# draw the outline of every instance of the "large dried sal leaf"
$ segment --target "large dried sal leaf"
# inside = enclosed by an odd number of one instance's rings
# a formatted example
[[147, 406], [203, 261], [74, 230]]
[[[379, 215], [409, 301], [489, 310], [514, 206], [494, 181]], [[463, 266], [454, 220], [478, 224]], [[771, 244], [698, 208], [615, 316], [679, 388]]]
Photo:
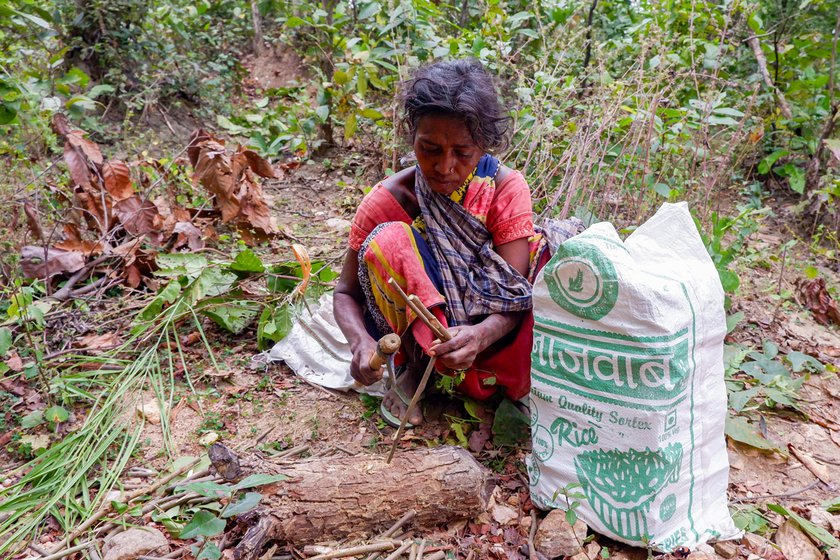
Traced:
[[71, 144], [66, 143], [64, 147], [63, 157], [75, 185], [82, 185], [89, 184], [92, 176], [88, 164], [88, 162], [83, 153], [76, 149]]
[[69, 239], [55, 244], [54, 247], [66, 251], [78, 252], [89, 256], [101, 254], [103, 249], [103, 246], [101, 242], [78, 239]]
[[128, 165], [121, 161], [115, 160], [104, 163], [101, 170], [106, 190], [116, 202], [129, 198], [134, 195], [134, 190]]
[[231, 166], [231, 161], [224, 146], [214, 141], [207, 141], [200, 148], [195, 167], [194, 180], [214, 195], [214, 205], [222, 212], [222, 221], [226, 223], [236, 218], [240, 212], [240, 206], [237, 189], [238, 185]]
[[202, 236], [201, 230], [189, 221], [176, 222], [172, 232], [178, 236], [173, 248], [176, 249], [187, 245], [191, 251], [197, 251], [201, 249], [205, 246]]
[[81, 135], [85, 134], [82, 131], [76, 130], [67, 135], [67, 143], [77, 149], [93, 163], [98, 166], [100, 166], [105, 162], [98, 144], [86, 139]]
[[138, 195], [116, 202], [113, 208], [114, 213], [129, 234], [136, 236], [152, 235], [160, 232], [163, 222], [157, 208], [152, 202], [147, 199], [141, 199]]
[[276, 176], [274, 169], [269, 162], [252, 150], [246, 149], [241, 149], [241, 153], [245, 156], [250, 167], [253, 172], [262, 177], [269, 178], [275, 178]]
[[85, 258], [83, 254], [75, 251], [65, 251], [55, 248], [50, 248], [46, 251], [44, 247], [34, 246], [24, 246], [21, 250], [21, 259], [20, 263], [22, 271], [27, 278], [45, 279], [60, 274], [77, 272], [85, 266]]

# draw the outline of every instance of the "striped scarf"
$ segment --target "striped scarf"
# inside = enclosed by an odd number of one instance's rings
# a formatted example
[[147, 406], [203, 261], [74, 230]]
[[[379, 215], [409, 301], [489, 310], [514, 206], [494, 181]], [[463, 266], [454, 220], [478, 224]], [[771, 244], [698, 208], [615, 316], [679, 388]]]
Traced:
[[[437, 261], [443, 280], [444, 295], [447, 302], [447, 314], [451, 325], [470, 324], [488, 314], [523, 311], [532, 308], [532, 287], [522, 275], [494, 251], [491, 234], [484, 224], [466, 210], [462, 205], [448, 197], [431, 191], [418, 165], [416, 169], [415, 190], [425, 226], [426, 237]], [[499, 167], [498, 159], [486, 154], [480, 161], [475, 175], [494, 177]]]

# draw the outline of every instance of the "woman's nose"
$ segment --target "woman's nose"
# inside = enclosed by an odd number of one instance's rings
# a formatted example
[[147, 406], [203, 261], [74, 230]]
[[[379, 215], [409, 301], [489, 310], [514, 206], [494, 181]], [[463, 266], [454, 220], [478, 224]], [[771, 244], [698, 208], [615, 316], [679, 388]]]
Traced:
[[444, 175], [450, 173], [454, 167], [454, 158], [450, 155], [443, 155], [436, 161], [436, 172]]

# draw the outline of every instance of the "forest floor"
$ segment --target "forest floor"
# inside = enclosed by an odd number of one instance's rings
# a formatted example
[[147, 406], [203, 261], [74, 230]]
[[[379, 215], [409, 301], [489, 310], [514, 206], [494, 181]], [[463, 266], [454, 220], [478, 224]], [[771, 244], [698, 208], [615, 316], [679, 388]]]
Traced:
[[[726, 341], [761, 349], [765, 341], [772, 341], [783, 355], [794, 350], [814, 356], [833, 370], [809, 375], [800, 391], [799, 411], [780, 407], [760, 411], [761, 434], [777, 448], [774, 452], [727, 440], [730, 477], [728, 496], [732, 508], [754, 516], [750, 529], [772, 538], [783, 517], [762, 508], [769, 503], [778, 503], [838, 536], [840, 516], [827, 514], [822, 503], [838, 497], [840, 478], [840, 329], [818, 324], [797, 296], [803, 268], [792, 263], [812, 263], [820, 276], [837, 285], [837, 262], [803, 241], [782, 256], [778, 252], [783, 243], [798, 233], [790, 227], [784, 200], [766, 199], [775, 217], [761, 221], [761, 229], [747, 239], [745, 249], [736, 266], [742, 282], [729, 313], [743, 312], [744, 317]], [[192, 389], [179, 379], [168, 420], [174, 457], [205, 455], [207, 443], [217, 439], [229, 446], [250, 448], [268, 457], [306, 444], [308, 455], [386, 454], [394, 431], [380, 420], [376, 406], [353, 392], [340, 393], [307, 384], [282, 364], [267, 364], [252, 357], [259, 355], [253, 328], [236, 337], [207, 324], [207, 331], [218, 353], [220, 375], [206, 376]], [[384, 163], [366, 155], [335, 152], [324, 158], [303, 165], [263, 184], [265, 197], [283, 232], [261, 255], [267, 261], [280, 254], [286, 260], [292, 241], [305, 245], [311, 257], [340, 265], [352, 213], [363, 195], [362, 188], [375, 182]], [[476, 558], [527, 558], [521, 551], [528, 541], [532, 511], [524, 462], [528, 448], [496, 448], [490, 442], [475, 457], [495, 472], [502, 493], [495, 499], [517, 513], [512, 519], [488, 516], [455, 526], [444, 527], [436, 534], [417, 535], [464, 558], [474, 549]], [[428, 424], [407, 433], [402, 446], [429, 445], [458, 442], [451, 419], [459, 415], [457, 404], [431, 412]], [[164, 473], [171, 458], [165, 453], [164, 430], [159, 424], [145, 423], [140, 448], [129, 465]], [[587, 550], [588, 558], [647, 558], [647, 553], [596, 535]], [[290, 61], [280, 61], [276, 70], [269, 64], [256, 64], [253, 79], [276, 85], [289, 78], [280, 71]], [[160, 146], [186, 146], [189, 129], [167, 126], [170, 134]], [[121, 480], [126, 489], [142, 487], [154, 481], [146, 476], [130, 476]], [[748, 558], [748, 548], [719, 548], [720, 557]], [[720, 212], [734, 211], [732, 193], [723, 193]], [[47, 531], [39, 544], [46, 549], [59, 537]], [[201, 372], [201, 348], [190, 351]], [[20, 458], [6, 454], [7, 464], [20, 463]], [[29, 552], [19, 557], [39, 558], [35, 552]], [[151, 391], [140, 400], [154, 401]], [[717, 557], [708, 549], [706, 558]]]

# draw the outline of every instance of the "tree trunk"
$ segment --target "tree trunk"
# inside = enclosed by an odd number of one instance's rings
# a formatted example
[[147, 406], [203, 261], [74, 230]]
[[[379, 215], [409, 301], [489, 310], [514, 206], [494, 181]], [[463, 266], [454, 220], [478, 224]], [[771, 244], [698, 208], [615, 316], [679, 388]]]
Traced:
[[398, 453], [389, 466], [383, 456], [324, 457], [301, 461], [289, 466], [263, 463], [257, 467], [261, 473], [287, 475], [290, 479], [261, 489], [264, 496], [259, 512], [240, 520], [251, 526], [237, 547], [235, 557], [239, 559], [256, 558], [265, 543], [274, 540], [298, 545], [322, 541], [366, 538], [384, 531], [409, 510], [416, 510], [412, 525], [421, 530], [429, 530], [457, 519], [469, 519], [485, 511], [494, 484], [489, 471], [481, 465], [465, 450], [459, 447], [439, 447]]
[[257, 0], [251, 0], [251, 8], [253, 27], [253, 48], [255, 56], [260, 57], [264, 51], [264, 42], [261, 21], [261, 17]]

